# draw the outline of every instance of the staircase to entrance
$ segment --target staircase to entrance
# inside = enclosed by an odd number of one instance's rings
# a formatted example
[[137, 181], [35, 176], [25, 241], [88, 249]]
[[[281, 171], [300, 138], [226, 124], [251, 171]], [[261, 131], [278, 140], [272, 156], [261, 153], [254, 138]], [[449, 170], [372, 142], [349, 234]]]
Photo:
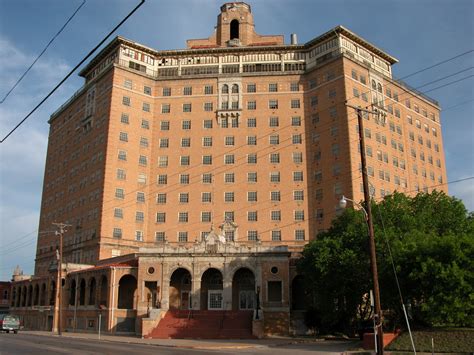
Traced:
[[253, 311], [211, 311], [197, 310], [193, 311], [185, 310], [169, 310], [161, 320], [156, 328], [155, 328], [145, 337], [150, 338], [158, 338], [162, 339], [173, 338], [208, 339], [244, 339], [255, 338], [252, 334], [252, 327]]

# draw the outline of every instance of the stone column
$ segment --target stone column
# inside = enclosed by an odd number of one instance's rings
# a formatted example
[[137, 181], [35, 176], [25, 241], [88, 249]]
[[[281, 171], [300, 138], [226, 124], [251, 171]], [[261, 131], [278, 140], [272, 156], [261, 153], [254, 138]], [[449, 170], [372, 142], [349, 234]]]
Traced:
[[223, 306], [224, 310], [232, 310], [232, 280], [229, 275], [224, 275], [223, 282]]

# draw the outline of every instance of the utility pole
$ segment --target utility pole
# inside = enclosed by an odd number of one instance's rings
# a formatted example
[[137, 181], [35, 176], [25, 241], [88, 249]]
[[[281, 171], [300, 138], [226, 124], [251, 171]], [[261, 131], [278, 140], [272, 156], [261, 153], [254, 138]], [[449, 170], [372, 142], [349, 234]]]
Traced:
[[376, 347], [377, 354], [384, 354], [382, 319], [378, 273], [376, 258], [376, 253], [374, 233], [369, 187], [367, 168], [363, 121], [363, 112], [379, 115], [381, 113], [346, 104], [347, 106], [355, 109], [357, 113], [360, 144], [360, 149], [362, 172], [363, 185], [365, 205], [367, 216], [366, 215], [367, 220], [369, 237], [370, 261], [373, 281], [375, 308], [374, 320], [375, 322], [375, 330], [377, 338]]
[[72, 226], [64, 223], [51, 223], [59, 229], [55, 233], [59, 238], [59, 249], [56, 250], [57, 264], [57, 276], [56, 285], [54, 314], [53, 333], [62, 334], [61, 329], [62, 303], [62, 266], [63, 240], [63, 236], [66, 231], [66, 227]]

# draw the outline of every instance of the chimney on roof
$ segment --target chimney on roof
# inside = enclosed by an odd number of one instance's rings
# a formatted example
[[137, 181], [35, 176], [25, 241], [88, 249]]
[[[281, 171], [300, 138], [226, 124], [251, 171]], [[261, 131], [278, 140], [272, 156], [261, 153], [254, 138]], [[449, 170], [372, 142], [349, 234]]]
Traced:
[[299, 44], [297, 42], [297, 35], [294, 33], [292, 33], [291, 36], [291, 45], [295, 45]]

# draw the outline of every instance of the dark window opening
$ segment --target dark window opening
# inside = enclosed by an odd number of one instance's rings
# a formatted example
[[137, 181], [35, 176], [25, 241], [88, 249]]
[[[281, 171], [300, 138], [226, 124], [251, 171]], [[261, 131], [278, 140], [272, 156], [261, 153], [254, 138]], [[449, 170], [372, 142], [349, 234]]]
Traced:
[[231, 21], [230, 26], [230, 39], [239, 39], [239, 21], [235, 19]]

